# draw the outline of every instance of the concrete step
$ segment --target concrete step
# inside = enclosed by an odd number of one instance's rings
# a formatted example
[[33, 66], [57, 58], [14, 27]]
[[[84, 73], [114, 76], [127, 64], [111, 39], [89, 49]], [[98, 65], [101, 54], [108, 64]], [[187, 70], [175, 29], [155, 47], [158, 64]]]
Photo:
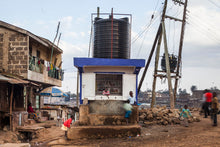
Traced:
[[134, 137], [141, 134], [141, 129], [139, 125], [122, 125], [120, 126], [74, 126], [69, 129], [67, 134], [67, 138], [72, 140], [73, 139], [79, 139], [84, 138], [91, 139], [97, 138], [95, 139], [104, 138], [108, 138], [125, 137], [130, 137], [128, 136]]

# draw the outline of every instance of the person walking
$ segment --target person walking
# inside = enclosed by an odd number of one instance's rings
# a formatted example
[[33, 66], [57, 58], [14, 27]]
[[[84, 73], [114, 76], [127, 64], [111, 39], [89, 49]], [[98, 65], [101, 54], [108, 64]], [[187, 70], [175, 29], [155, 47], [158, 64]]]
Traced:
[[211, 105], [212, 97], [213, 97], [211, 92], [208, 90], [206, 90], [205, 97], [206, 99], [204, 107], [204, 111], [205, 115], [204, 118], [205, 118], [209, 117], [207, 116], [210, 115], [210, 113], [209, 109]]
[[217, 116], [219, 108], [218, 98], [217, 97], [217, 93], [215, 92], [213, 92], [213, 97], [211, 106], [212, 110], [212, 116], [213, 122], [213, 126], [217, 126]]
[[191, 117], [192, 117], [192, 116], [189, 110], [187, 105], [185, 105], [184, 108], [183, 108], [181, 113], [180, 114], [180, 118], [182, 115], [184, 119], [184, 123], [185, 127], [188, 127], [188, 118]]
[[133, 105], [131, 105], [129, 100], [127, 100], [127, 102], [126, 100], [123, 106], [123, 107], [125, 111], [125, 115], [126, 123], [128, 124], [130, 116], [132, 112], [133, 107], [131, 106]]

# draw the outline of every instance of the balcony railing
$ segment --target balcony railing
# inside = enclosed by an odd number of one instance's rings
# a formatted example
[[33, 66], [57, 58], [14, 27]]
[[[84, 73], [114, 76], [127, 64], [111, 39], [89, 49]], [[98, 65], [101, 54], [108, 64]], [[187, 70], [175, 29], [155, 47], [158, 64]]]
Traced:
[[59, 68], [54, 66], [54, 65], [49, 63], [49, 61], [44, 60], [34, 56], [29, 56], [29, 70], [37, 72], [43, 74], [44, 72], [48, 72], [47, 73], [49, 77], [61, 80], [63, 80], [64, 72], [63, 70]]

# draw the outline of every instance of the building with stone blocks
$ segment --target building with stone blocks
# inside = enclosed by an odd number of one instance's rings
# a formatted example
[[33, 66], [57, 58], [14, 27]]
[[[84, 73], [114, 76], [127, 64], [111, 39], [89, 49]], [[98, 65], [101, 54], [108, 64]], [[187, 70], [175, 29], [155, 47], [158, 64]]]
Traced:
[[19, 125], [23, 124], [27, 117], [27, 107], [28, 103], [32, 103], [33, 108], [36, 110], [40, 110], [40, 105], [44, 101], [40, 99], [39, 91], [46, 87], [55, 86], [61, 86], [62, 84], [63, 73], [62, 66], [62, 55], [63, 51], [58, 47], [48, 40], [44, 38], [38, 36], [28, 31], [2, 21], [0, 21], [0, 129], [6, 125], [11, 125], [11, 129], [15, 129], [15, 126], [18, 125], [19, 120]]

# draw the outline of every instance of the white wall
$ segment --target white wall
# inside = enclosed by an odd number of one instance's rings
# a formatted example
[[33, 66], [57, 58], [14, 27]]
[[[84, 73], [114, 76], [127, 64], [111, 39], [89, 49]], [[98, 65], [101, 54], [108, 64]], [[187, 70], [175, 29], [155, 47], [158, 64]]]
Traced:
[[129, 91], [133, 91], [134, 97], [136, 94], [136, 74], [123, 74], [122, 81], [122, 97], [121, 95], [117, 95], [111, 96], [111, 94], [110, 93], [109, 97], [102, 95], [95, 95], [96, 84], [95, 73], [82, 73], [82, 99], [87, 98], [88, 98], [88, 100], [123, 100], [127, 100], [129, 96]]

